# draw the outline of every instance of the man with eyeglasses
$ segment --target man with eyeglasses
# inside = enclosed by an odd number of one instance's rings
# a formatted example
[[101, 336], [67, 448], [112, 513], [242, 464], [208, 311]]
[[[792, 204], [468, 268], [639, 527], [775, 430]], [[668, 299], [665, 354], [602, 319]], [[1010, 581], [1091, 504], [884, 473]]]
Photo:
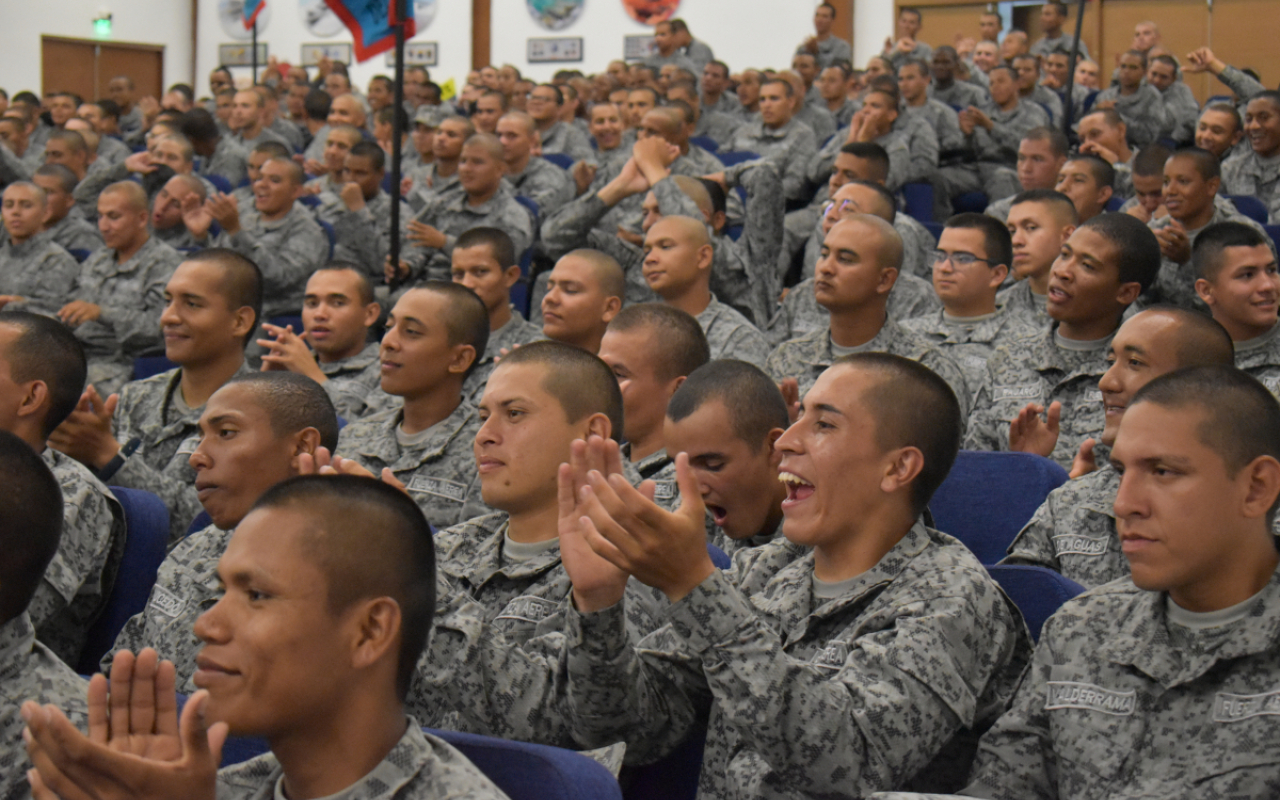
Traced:
[[1010, 233], [999, 220], [981, 213], [961, 213], [948, 220], [931, 258], [933, 287], [942, 303], [942, 310], [904, 322], [903, 328], [923, 336], [955, 361], [963, 373], [972, 394], [982, 380], [987, 362], [998, 343], [1016, 335], [1033, 335], [1041, 328], [1030, 314], [1020, 309], [997, 308], [996, 295], [1009, 271], [1012, 260], [1012, 246]]
[[595, 156], [585, 133], [577, 126], [560, 121], [560, 113], [565, 99], [559, 87], [552, 84], [543, 84], [535, 87], [529, 94], [526, 105], [527, 112], [533, 119], [540, 137], [542, 154], [563, 154], [571, 156], [575, 162], [586, 161], [595, 162]]

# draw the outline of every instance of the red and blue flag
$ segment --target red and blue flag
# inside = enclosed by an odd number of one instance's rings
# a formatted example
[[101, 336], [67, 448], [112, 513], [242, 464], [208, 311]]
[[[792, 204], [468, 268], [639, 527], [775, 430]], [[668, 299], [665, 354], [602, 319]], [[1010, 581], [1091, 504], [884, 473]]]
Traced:
[[259, 15], [265, 8], [267, 4], [267, 0], [244, 0], [243, 7], [243, 23], [246, 30], [249, 30], [253, 28]]
[[[395, 47], [396, 0], [325, 0], [330, 9], [334, 11], [352, 33], [356, 61], [361, 62]], [[416, 34], [412, 0], [408, 0], [405, 23], [405, 38], [409, 39]]]

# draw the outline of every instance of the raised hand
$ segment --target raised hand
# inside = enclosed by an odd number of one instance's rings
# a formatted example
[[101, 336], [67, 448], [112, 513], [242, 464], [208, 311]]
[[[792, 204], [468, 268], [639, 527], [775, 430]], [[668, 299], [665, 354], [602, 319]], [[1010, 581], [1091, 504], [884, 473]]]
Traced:
[[84, 392], [76, 408], [53, 432], [48, 439], [48, 444], [57, 450], [95, 469], [101, 469], [119, 452], [121, 445], [113, 436], [111, 423], [120, 396], [113, 394], [104, 402], [94, 386], [90, 386]]
[[[1040, 404], [1030, 403], [1011, 421], [1009, 439], [1011, 451], [1034, 453], [1046, 457], [1051, 455], [1058, 440], [1060, 428], [1061, 402], [1052, 402], [1047, 410]], [[1043, 420], [1041, 414], [1046, 415]]]
[[571, 445], [570, 462], [560, 465], [558, 475], [558, 491], [559, 509], [558, 526], [562, 561], [573, 584], [574, 602], [580, 611], [591, 612], [612, 606], [622, 598], [629, 574], [594, 551], [586, 539], [590, 523], [586, 519], [585, 489], [591, 470], [603, 475], [621, 474], [622, 466], [617, 443], [594, 435], [587, 440], [575, 440]]

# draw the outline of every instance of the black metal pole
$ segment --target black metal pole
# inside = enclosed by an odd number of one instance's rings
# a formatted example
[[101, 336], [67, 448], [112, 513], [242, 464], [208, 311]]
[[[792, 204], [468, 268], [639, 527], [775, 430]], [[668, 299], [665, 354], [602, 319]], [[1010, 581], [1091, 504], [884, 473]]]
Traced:
[[255, 17], [252, 27], [251, 60], [252, 66], [252, 81], [255, 86], [258, 82], [258, 39], [257, 41], [258, 28]]
[[404, 133], [401, 123], [405, 116], [404, 107], [404, 74], [405, 22], [407, 15], [407, 0], [392, 0], [395, 5], [395, 45], [392, 146], [391, 157], [391, 179], [390, 238], [389, 257], [395, 268], [393, 273], [398, 277], [391, 282], [393, 291], [398, 284], [400, 253], [400, 220], [401, 146]]
[[1075, 34], [1069, 59], [1069, 65], [1064, 104], [1063, 131], [1070, 141], [1074, 108], [1073, 97], [1074, 75], [1079, 54], [1079, 47], [1082, 30], [1085, 7], [1085, 0], [1079, 0], [1077, 7], [1077, 17], [1075, 29]]

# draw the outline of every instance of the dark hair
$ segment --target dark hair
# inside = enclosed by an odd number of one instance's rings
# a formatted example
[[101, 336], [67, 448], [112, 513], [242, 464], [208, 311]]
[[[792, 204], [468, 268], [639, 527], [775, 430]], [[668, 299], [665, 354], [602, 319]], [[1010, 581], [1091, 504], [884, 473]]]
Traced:
[[655, 375], [665, 382], [688, 375], [709, 361], [710, 352], [704, 331], [698, 321], [688, 313], [663, 303], [647, 302], [629, 306], [621, 310], [608, 325], [609, 330], [619, 332], [648, 329], [652, 334], [651, 346]]
[[556, 399], [570, 422], [577, 422], [593, 414], [602, 413], [610, 420], [612, 439], [620, 442], [624, 425], [622, 397], [617, 381], [610, 368], [596, 355], [571, 345], [549, 340], [543, 340], [524, 345], [511, 351], [501, 362], [498, 369], [521, 364], [535, 364], [545, 367], [541, 388]]
[[904, 14], [910, 14], [915, 16], [918, 22], [922, 22], [922, 15], [919, 10], [913, 7], [905, 7], [900, 8], [898, 15], [899, 17]]
[[247, 385], [261, 408], [267, 413], [273, 434], [278, 438], [289, 436], [308, 428], [315, 428], [320, 434], [320, 445], [332, 451], [336, 448], [339, 434], [336, 410], [326, 391], [309, 377], [286, 371], [269, 371], [265, 372], [250, 372], [233, 377], [225, 385]]
[[1148, 59], [1147, 55], [1144, 51], [1133, 49], [1122, 52], [1120, 56], [1137, 56], [1141, 61], [1142, 66], [1144, 73], [1148, 65]]
[[921, 77], [928, 78], [931, 76], [931, 65], [922, 59], [914, 57], [908, 57], [899, 63], [897, 70], [899, 74], [904, 67], [915, 67]]
[[316, 273], [324, 271], [331, 272], [350, 271], [356, 275], [358, 282], [358, 298], [361, 304], [366, 306], [376, 301], [374, 286], [366, 268], [354, 262], [342, 260], [333, 260], [315, 269]]
[[180, 127], [183, 135], [193, 142], [208, 143], [216, 141], [220, 135], [216, 122], [211, 114], [205, 108], [197, 106], [182, 115]]
[[773, 84], [784, 85], [784, 96], [791, 99], [794, 95], [794, 89], [790, 81], [786, 80], [786, 79], [774, 77], [763, 80], [760, 88]]
[[1058, 16], [1066, 17], [1068, 13], [1066, 4], [1060, 0], [1050, 0], [1044, 3], [1043, 5], [1054, 9]]
[[1216, 280], [1223, 265], [1223, 250], [1232, 247], [1245, 247], [1249, 248], [1271, 245], [1266, 235], [1252, 226], [1239, 222], [1228, 221], [1212, 224], [1204, 228], [1196, 237], [1193, 245], [1191, 261], [1195, 275], [1211, 282]]
[[304, 99], [304, 110], [308, 119], [318, 121], [325, 121], [329, 114], [332, 99], [325, 91], [318, 89], [311, 89]]
[[1066, 214], [1072, 226], [1077, 225], [1079, 221], [1079, 214], [1074, 204], [1069, 197], [1062, 193], [1051, 189], [1023, 190], [1012, 199], [1011, 207], [1021, 204], [1035, 202], [1055, 207]]
[[368, 158], [375, 172], [380, 172], [384, 170], [385, 166], [385, 151], [377, 143], [369, 141], [360, 141], [351, 147], [349, 151], [348, 156]]
[[1151, 58], [1152, 63], [1156, 62], [1165, 63], [1173, 68], [1175, 80], [1179, 73], [1179, 65], [1177, 59], [1170, 55], [1162, 54]]
[[837, 15], [837, 11], [836, 7], [832, 4], [828, 2], [824, 2], [819, 5], [818, 8], [825, 8], [829, 10], [832, 16], [833, 21]]
[[1188, 158], [1192, 160], [1199, 175], [1205, 180], [1212, 180], [1221, 176], [1219, 159], [1212, 153], [1199, 147], [1189, 146], [1180, 148], [1173, 152], [1170, 158]]
[[0, 484], [5, 488], [0, 494], [0, 541], [4, 554], [0, 561], [0, 624], [13, 619], [25, 611], [58, 547], [64, 520], [63, 499], [59, 483], [41, 457], [21, 438], [6, 431], [0, 431]]
[[[1144, 401], [1168, 409], [1199, 408], [1206, 418], [1197, 426], [1196, 433], [1199, 440], [1223, 459], [1228, 475], [1233, 477], [1257, 458], [1265, 456], [1280, 460], [1280, 405], [1268, 389], [1255, 378], [1233, 366], [1193, 366], [1173, 371], [1156, 378], [1141, 388], [1130, 401], [1130, 409]], [[1273, 523], [1280, 497], [1267, 512], [1268, 528]]]
[[44, 164], [33, 173], [33, 176], [54, 177], [59, 183], [63, 191], [69, 194], [73, 192], [78, 182], [74, 172], [64, 165], [60, 164]]
[[985, 251], [989, 267], [993, 268], [997, 265], [1004, 265], [1012, 270], [1013, 256], [1011, 238], [1007, 225], [995, 218], [984, 213], [964, 212], [953, 216], [946, 221], [944, 228], [979, 230], [983, 234]]
[[46, 438], [65, 420], [76, 407], [85, 386], [87, 371], [86, 357], [82, 346], [71, 330], [55, 318], [22, 311], [0, 311], [0, 323], [18, 328], [21, 332], [6, 354], [12, 380], [17, 384], [37, 380], [46, 384], [49, 395], [49, 406], [43, 421], [42, 432]]
[[56, 129], [48, 135], [47, 140], [57, 140], [66, 142], [70, 150], [83, 153], [87, 152], [87, 144], [82, 134], [74, 130]]
[[454, 246], [454, 250], [483, 246], [488, 247], [491, 254], [501, 269], [505, 270], [517, 264], [516, 255], [513, 242], [507, 232], [495, 227], [478, 227], [470, 229], [459, 235]]
[[271, 158], [291, 158], [292, 154], [286, 145], [276, 140], [263, 140], [254, 146], [250, 152], [264, 154]]
[[194, 99], [194, 92], [192, 87], [185, 83], [175, 83], [169, 87], [168, 91], [181, 94], [187, 102], [192, 102]]
[[640, 92], [647, 92], [651, 95], [653, 104], [656, 106], [660, 99], [658, 92], [653, 88], [649, 86], [637, 86], [629, 88], [628, 93]]
[[1217, 365], [1234, 366], [1234, 345], [1229, 334], [1223, 326], [1207, 314], [1170, 305], [1160, 304], [1143, 309], [1139, 314], [1158, 313], [1174, 318], [1178, 324], [1174, 332], [1177, 364], [1179, 368]]
[[[858, 179], [847, 181], [846, 186], [854, 185], [863, 187], [875, 192], [883, 207], [887, 211], [887, 215], [871, 214], [874, 216], [880, 217], [891, 225], [896, 221], [897, 207], [896, 197], [880, 183]], [[870, 210], [863, 212], [870, 214]]]
[[184, 262], [218, 264], [224, 270], [224, 279], [221, 284], [223, 295], [229, 309], [234, 312], [240, 308], [249, 307], [254, 312], [253, 324], [244, 339], [245, 347], [252, 340], [262, 318], [263, 292], [263, 275], [256, 264], [236, 251], [226, 248], [210, 248], [185, 255]]
[[330, 613], [337, 615], [361, 600], [385, 596], [395, 599], [401, 611], [400, 647], [397, 663], [396, 695], [402, 700], [406, 697], [429, 634], [436, 606], [436, 567], [431, 527], [416, 504], [407, 495], [379, 481], [359, 476], [295, 476], [268, 489], [253, 506], [253, 511], [276, 508], [308, 516], [303, 557], [314, 559], [328, 579], [327, 597]]
[[1132, 175], [1146, 177], [1162, 176], [1165, 163], [1173, 153], [1169, 148], [1157, 141], [1142, 148], [1133, 159]]
[[451, 347], [464, 344], [472, 346], [475, 356], [462, 378], [469, 376], [483, 357], [488, 343], [490, 330], [488, 310], [479, 296], [471, 289], [461, 284], [443, 280], [427, 280], [412, 290], [425, 290], [441, 295], [447, 300], [444, 322], [448, 333], [448, 340]]
[[1161, 264], [1161, 255], [1159, 243], [1155, 235], [1144, 223], [1129, 214], [1104, 212], [1082, 223], [1080, 229], [1087, 228], [1096, 232], [1108, 240], [1117, 250], [1118, 284], [1137, 282], [1145, 293], [1153, 284]]
[[856, 142], [842, 145], [839, 152], [851, 155], [871, 163], [877, 174], [876, 183], [882, 182], [887, 179], [890, 166], [890, 159], [884, 147], [873, 142]]
[[98, 106], [102, 113], [103, 117], [119, 118], [121, 111], [119, 104], [109, 98], [103, 98], [95, 101], [94, 105]]
[[710, 198], [713, 212], [726, 213], [727, 207], [726, 194], [723, 187], [716, 181], [703, 178], [698, 178], [699, 182], [704, 186]]
[[1243, 124], [1240, 113], [1236, 107], [1229, 103], [1219, 102], [1208, 105], [1202, 109], [1196, 120], [1207, 111], [1212, 111], [1229, 114], [1232, 117], [1236, 131], [1241, 131]]
[[861, 400], [874, 419], [878, 446], [884, 451], [901, 447], [915, 447], [922, 452], [924, 465], [911, 486], [911, 504], [914, 515], [923, 512], [934, 493], [946, 477], [959, 451], [963, 424], [959, 404], [953, 391], [944, 380], [931, 370], [916, 361], [885, 353], [858, 353], [835, 358], [831, 367], [847, 366], [873, 373], [879, 379], [862, 384]]
[[1038, 126], [1031, 129], [1023, 136], [1023, 140], [1042, 141], [1049, 142], [1052, 154], [1059, 158], [1064, 157], [1068, 154], [1070, 147], [1069, 141], [1061, 130], [1045, 126]]
[[768, 444], [767, 438], [770, 431], [789, 427], [790, 423], [786, 402], [775, 383], [758, 367], [743, 361], [723, 359], [711, 361], [691, 372], [670, 399], [666, 414], [674, 422], [679, 422], [693, 414], [709, 402], [718, 401], [726, 407], [735, 436], [757, 452]]
[[1067, 160], [1071, 162], [1083, 163], [1087, 165], [1090, 174], [1099, 188], [1106, 187], [1114, 187], [1115, 175], [1115, 168], [1104, 159], [1094, 154], [1074, 153]]
[[1266, 90], [1250, 97], [1247, 102], [1250, 104], [1255, 101], [1260, 100], [1269, 101], [1275, 108], [1280, 109], [1280, 91], [1274, 90]]
[[560, 87], [552, 83], [542, 83], [536, 88], [549, 88], [555, 91], [556, 106], [562, 106], [564, 102], [564, 96]]

